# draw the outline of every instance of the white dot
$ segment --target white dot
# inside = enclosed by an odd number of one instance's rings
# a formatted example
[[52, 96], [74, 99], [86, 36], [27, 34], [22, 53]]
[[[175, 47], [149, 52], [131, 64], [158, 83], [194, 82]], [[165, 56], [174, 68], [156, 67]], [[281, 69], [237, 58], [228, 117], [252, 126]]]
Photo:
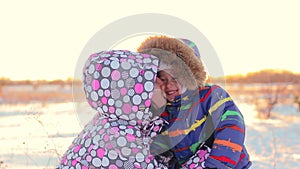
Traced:
[[98, 100], [98, 96], [97, 92], [93, 91], [91, 94], [91, 98], [93, 101], [97, 101]]
[[109, 159], [107, 157], [103, 157], [102, 160], [102, 165], [103, 167], [107, 167], [109, 164]]
[[117, 142], [118, 146], [122, 146], [121, 147], [125, 146], [127, 142], [125, 138], [123, 137], [119, 137], [117, 140]]
[[130, 69], [131, 65], [129, 62], [122, 62], [121, 65], [122, 68], [126, 70]]
[[104, 67], [101, 72], [101, 73], [103, 77], [107, 77], [110, 76], [111, 72], [110, 68], [106, 67]]
[[148, 93], [144, 92], [141, 94], [142, 99], [144, 99], [144, 100], [148, 98]]
[[135, 105], [139, 105], [141, 102], [142, 101], [141, 96], [137, 95], [134, 95], [133, 98], [133, 102]]
[[129, 156], [131, 153], [131, 149], [127, 147], [123, 147], [121, 150], [121, 153], [125, 156]]
[[123, 101], [117, 100], [115, 103], [116, 108], [117, 107], [121, 107], [123, 105], [122, 102]]
[[86, 139], [85, 143], [85, 147], [89, 147], [91, 143], [91, 138], [87, 138], [89, 139]]
[[144, 155], [142, 153], [138, 153], [136, 156], [136, 160], [139, 162], [143, 162], [145, 159]]
[[110, 99], [109, 98], [108, 103], [110, 106], [114, 105], [114, 99]]
[[99, 143], [100, 137], [101, 136], [97, 135], [93, 138], [93, 144], [97, 144], [96, 145]]
[[130, 134], [134, 134], [134, 133], [133, 129], [125, 129], [125, 132]]
[[143, 61], [145, 63], [151, 63], [151, 59], [149, 58], [144, 58]]
[[118, 153], [116, 151], [112, 150], [111, 149], [108, 153], [108, 158], [112, 159], [113, 160], [117, 159], [118, 155]]
[[142, 119], [144, 114], [142, 111], [138, 111], [136, 114], [136, 116], [138, 119]]
[[95, 67], [92, 63], [89, 67], [88, 72], [90, 74], [91, 74], [95, 71]]
[[91, 156], [95, 157], [96, 155], [96, 151], [94, 150], [91, 151]]
[[144, 84], [144, 86], [146, 91], [150, 92], [153, 91], [154, 87], [152, 82], [148, 81]]
[[83, 156], [86, 151], [86, 149], [87, 148], [83, 147], [79, 150], [79, 156]]
[[120, 87], [120, 88], [124, 86], [124, 81], [123, 80], [119, 80], [117, 83], [118, 87]]
[[105, 104], [102, 108], [104, 112], [108, 112], [108, 109], [106, 105]]
[[123, 102], [127, 103], [131, 100], [130, 99], [128, 95], [127, 95], [123, 97]]
[[102, 79], [101, 82], [101, 86], [103, 89], [107, 89], [108, 88], [110, 83], [108, 79]]
[[154, 74], [150, 71], [146, 71], [144, 75], [146, 80], [152, 80], [154, 78]]
[[94, 74], [94, 78], [97, 79], [100, 77], [100, 73], [99, 72], [95, 72]]
[[129, 73], [131, 77], [137, 77], [139, 73], [138, 69], [136, 68], [132, 68]]
[[120, 65], [118, 61], [112, 61], [111, 64], [111, 68], [114, 69], [118, 69]]
[[92, 163], [95, 167], [100, 167], [101, 165], [101, 160], [98, 158], [93, 158]]
[[101, 90], [98, 90], [98, 94], [99, 96], [103, 96], [104, 93], [103, 90], [99, 89]]

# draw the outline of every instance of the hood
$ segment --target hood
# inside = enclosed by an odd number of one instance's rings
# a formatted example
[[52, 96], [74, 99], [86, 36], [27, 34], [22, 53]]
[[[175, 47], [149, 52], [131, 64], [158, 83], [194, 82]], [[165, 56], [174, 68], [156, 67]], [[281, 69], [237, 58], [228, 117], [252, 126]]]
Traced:
[[193, 74], [199, 87], [203, 87], [207, 78], [207, 73], [205, 70], [204, 64], [200, 58], [196, 56], [194, 50], [183, 42], [183, 41], [178, 39], [165, 36], [154, 36], [148, 38], [138, 47], [137, 51], [140, 52], [144, 51], [146, 49], [156, 48], [168, 51], [174, 54], [178, 57], [183, 60]]
[[146, 49], [139, 51], [142, 53], [154, 55], [158, 57], [160, 61], [159, 70], [163, 70], [165, 71], [175, 78], [178, 83], [185, 88], [190, 89], [188, 90], [193, 90], [197, 89], [197, 83], [194, 75], [191, 71], [191, 70], [185, 62], [174, 54], [168, 51], [156, 48], [152, 48], [150, 49]]
[[150, 111], [151, 99], [153, 93], [156, 77], [159, 61], [157, 57], [149, 54], [144, 54], [123, 50], [113, 50], [111, 51], [105, 51], [91, 55], [86, 62], [83, 72], [83, 85], [87, 100], [91, 107], [97, 110], [101, 114], [112, 119], [134, 120], [132, 121], [142, 122], [146, 120], [150, 120], [153, 116], [152, 112]]

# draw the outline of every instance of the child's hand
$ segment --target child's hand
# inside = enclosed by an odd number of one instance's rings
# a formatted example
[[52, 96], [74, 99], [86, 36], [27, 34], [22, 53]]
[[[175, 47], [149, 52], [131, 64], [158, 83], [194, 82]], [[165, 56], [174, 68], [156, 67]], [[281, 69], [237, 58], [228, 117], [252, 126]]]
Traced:
[[159, 109], [165, 106], [166, 104], [166, 98], [164, 93], [161, 88], [162, 81], [158, 78], [156, 78], [155, 87], [153, 93], [153, 95], [151, 101], [152, 107], [153, 105], [155, 109]]

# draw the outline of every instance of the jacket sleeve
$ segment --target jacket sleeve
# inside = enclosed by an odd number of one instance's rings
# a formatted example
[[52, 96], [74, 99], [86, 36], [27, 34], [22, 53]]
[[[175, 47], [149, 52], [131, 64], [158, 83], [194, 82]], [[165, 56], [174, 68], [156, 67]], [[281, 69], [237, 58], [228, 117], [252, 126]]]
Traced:
[[226, 91], [222, 87], [217, 86], [211, 93], [207, 103], [206, 108], [209, 114], [212, 118], [214, 129], [214, 140], [212, 145], [210, 154], [205, 161], [205, 166], [211, 168], [233, 168], [237, 165], [239, 161], [242, 156], [244, 144], [245, 134], [245, 126], [243, 117], [240, 111], [232, 99]]

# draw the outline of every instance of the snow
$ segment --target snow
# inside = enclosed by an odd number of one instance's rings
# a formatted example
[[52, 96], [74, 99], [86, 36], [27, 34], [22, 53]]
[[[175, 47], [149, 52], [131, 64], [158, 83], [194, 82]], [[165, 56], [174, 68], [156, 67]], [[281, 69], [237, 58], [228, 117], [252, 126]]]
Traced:
[[[89, 120], [93, 115], [93, 111], [85, 108], [89, 106], [81, 102], [76, 104], [69, 102], [67, 103], [56, 103], [42, 104], [38, 103], [11, 105], [5, 104], [0, 104], [0, 142], [1, 146], [0, 153], [0, 168], [54, 168], [60, 157], [66, 150], [71, 143], [74, 137], [81, 131], [83, 124]], [[300, 139], [298, 139], [300, 131], [300, 113], [294, 105], [278, 105], [273, 110], [270, 119], [258, 119], [254, 105], [236, 102], [243, 114], [246, 125], [246, 138], [245, 142], [253, 163], [252, 169], [261, 169], [278, 168], [282, 169], [287, 168], [291, 169], [300, 167]]]

